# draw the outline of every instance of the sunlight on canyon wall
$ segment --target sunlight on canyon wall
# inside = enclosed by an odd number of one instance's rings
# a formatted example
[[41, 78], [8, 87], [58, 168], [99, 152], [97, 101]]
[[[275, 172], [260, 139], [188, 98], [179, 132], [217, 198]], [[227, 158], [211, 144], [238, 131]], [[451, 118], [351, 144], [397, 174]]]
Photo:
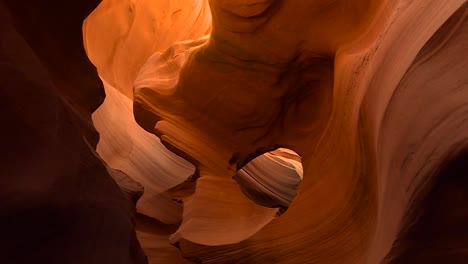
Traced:
[[103, 81], [106, 94], [105, 102], [93, 113], [93, 122], [101, 136], [96, 150], [107, 165], [126, 174], [145, 188], [137, 206], [138, 212], [150, 218], [140, 218], [139, 238], [152, 263], [183, 261], [179, 254], [192, 261], [208, 263], [390, 263], [393, 257], [388, 255], [406, 224], [411, 205], [430, 184], [437, 167], [445, 160], [467, 147], [468, 140], [466, 114], [468, 87], [466, 48], [468, 43], [467, 5], [464, 0], [334, 1], [269, 0], [265, 1], [182, 0], [134, 1], [104, 0], [83, 23], [84, 48]]

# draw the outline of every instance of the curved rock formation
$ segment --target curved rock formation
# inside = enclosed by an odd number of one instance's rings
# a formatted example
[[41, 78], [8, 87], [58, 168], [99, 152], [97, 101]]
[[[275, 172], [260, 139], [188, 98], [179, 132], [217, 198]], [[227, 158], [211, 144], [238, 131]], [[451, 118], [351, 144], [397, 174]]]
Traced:
[[[191, 161], [200, 172], [194, 196], [185, 206], [182, 225], [171, 241], [178, 243], [186, 257], [207, 262], [270, 261], [296, 263], [304, 261], [326, 263], [379, 263], [385, 258], [397, 236], [406, 210], [417, 192], [430, 178], [440, 159], [457, 148], [466, 146], [467, 126], [462, 109], [467, 101], [466, 56], [458, 56], [458, 60], [441, 60], [464, 54], [466, 35], [460, 22], [441, 27], [458, 10], [467, 11], [463, 1], [441, 1], [357, 2], [350, 6], [346, 2], [337, 1], [325, 6], [313, 1], [267, 2], [256, 5], [241, 2], [237, 5], [229, 5], [222, 1], [212, 1], [213, 30], [208, 40], [176, 44], [161, 55], [157, 54], [149, 58], [135, 82], [135, 117], [142, 127], [158, 135], [168, 148]], [[254, 234], [250, 226], [263, 225], [263, 220], [255, 216], [267, 213], [244, 202], [235, 205], [231, 200], [244, 201], [239, 195], [229, 191], [229, 198], [222, 196], [232, 175], [252, 158], [278, 146], [285, 146], [298, 152], [303, 158], [305, 174], [298, 196], [286, 214], [270, 223]], [[250, 216], [249, 224], [238, 221], [232, 224], [233, 215], [226, 219], [225, 207], [231, 208], [241, 220]], [[440, 100], [439, 107], [421, 111], [425, 105], [434, 105], [434, 100]], [[462, 39], [450, 42], [454, 35]], [[433, 78], [438, 71], [439, 79]]]
[[[131, 100], [128, 95], [133, 87], [121, 78], [128, 78], [116, 74], [141, 63], [141, 58], [145, 56], [149, 49], [163, 50], [173, 42], [181, 38], [187, 38], [191, 36], [200, 36], [206, 32], [205, 28], [210, 26], [210, 19], [203, 19], [207, 3], [183, 2], [161, 2], [157, 3], [147, 1], [133, 7], [129, 1], [126, 7], [115, 5], [110, 2], [103, 2], [84, 23], [85, 43], [91, 60], [97, 65], [104, 83], [107, 95], [106, 101], [93, 115], [93, 120], [102, 137], [97, 149], [103, 159], [111, 166], [126, 173], [145, 187], [145, 193], [138, 203], [138, 211], [168, 224], [180, 223], [182, 214], [180, 204], [176, 204], [172, 200], [182, 201], [186, 195], [179, 191], [185, 187], [178, 186], [194, 175], [194, 167], [165, 149], [161, 144], [158, 139], [141, 129], [134, 121]], [[125, 8], [134, 8], [135, 15], [127, 18], [135, 28], [133, 33], [129, 33], [119, 41], [127, 44], [115, 43], [116, 35], [124, 34], [117, 30], [110, 32], [106, 29], [115, 23], [111, 20], [104, 20], [111, 13], [116, 17], [124, 15]], [[129, 46], [133, 50], [142, 45], [149, 48], [137, 50], [143, 52], [130, 57], [126, 54], [118, 55], [124, 50], [105, 48], [104, 41], [113, 45]], [[185, 30], [166, 31], [170, 28], [175, 27], [180, 28], [181, 22], [197, 17], [194, 27], [200, 26], [200, 30]], [[150, 44], [141, 40], [147, 38], [148, 31], [154, 34], [158, 33], [164, 36], [164, 41]], [[166, 20], [159, 12], [166, 14], [167, 10], [183, 8], [175, 20], [171, 19]], [[157, 29], [149, 29], [143, 25], [149, 25], [148, 19], [162, 19]], [[282, 192], [287, 192], [291, 188], [297, 189], [298, 178], [293, 179], [289, 176], [291, 180], [291, 187], [284, 187]], [[283, 199], [281, 206], [287, 207], [293, 198], [285, 201], [283, 196], [271, 199]], [[269, 164], [279, 164], [278, 160], [265, 159], [259, 163]], [[203, 39], [187, 45], [196, 45], [206, 40]], [[112, 62], [106, 67], [98, 67], [105, 62]], [[241, 169], [239, 180], [246, 179]], [[265, 199], [271, 196], [279, 195], [274, 193], [266, 194]], [[302, 175], [301, 166], [293, 162]], [[117, 85], [117, 88], [108, 83], [108, 79]], [[264, 188], [273, 184], [264, 182]], [[178, 52], [176, 46], [171, 52]], [[128, 70], [125, 74], [131, 74], [132, 70]], [[257, 160], [253, 166], [260, 165]], [[274, 216], [273, 211], [268, 219]], [[156, 53], [157, 58], [161, 53]], [[232, 182], [232, 187], [237, 188]], [[282, 194], [287, 196], [292, 194]]]
[[303, 174], [303, 170], [300, 158], [296, 153], [286, 149], [278, 149], [275, 151], [266, 153], [254, 159], [241, 169], [237, 173], [233, 178], [239, 185], [243, 193], [250, 199], [259, 205], [272, 208], [279, 207], [287, 209], [295, 197], [297, 189], [302, 179]]
[[106, 100], [93, 115], [93, 121], [101, 136], [97, 151], [109, 166], [122, 171], [144, 186], [145, 192], [138, 202], [137, 210], [166, 224], [175, 224], [181, 221], [182, 206], [173, 202], [171, 196], [167, 191], [171, 188], [182, 183], [194, 173], [194, 168], [191, 164], [165, 149], [158, 139], [145, 131], [134, 121], [132, 109], [132, 101], [105, 81]]
[[[145, 188], [136, 210], [154, 219], [137, 216], [137, 234], [151, 263], [188, 263], [184, 258], [203, 263], [466, 263], [468, 236], [464, 230], [468, 215], [460, 203], [467, 202], [466, 172], [468, 80], [468, 13], [466, 0], [330, 1], [294, 0], [194, 0], [128, 1], [104, 0], [81, 25], [82, 21], [98, 3], [53, 1], [47, 6], [29, 1], [17, 2], [4, 0], [0, 3], [2, 103], [2, 145], [5, 150], [0, 173], [2, 205], [0, 257], [7, 263], [37, 262], [58, 263], [144, 263], [145, 259], [136, 240], [133, 223], [134, 205]], [[104, 81], [106, 101], [100, 106], [104, 94], [97, 75], [88, 62], [81, 43]], [[98, 137], [93, 123], [102, 135], [95, 153]]]
[[131, 88], [138, 72], [149, 56], [157, 51], [165, 50], [175, 42], [188, 39], [198, 38], [208, 33], [211, 27], [210, 11], [207, 2], [203, 1], [183, 0], [162, 1], [142, 0], [138, 1], [124, 0], [104, 0], [85, 21], [83, 27], [85, 48], [90, 59], [97, 68], [99, 73], [109, 84], [128, 97], [133, 98]]

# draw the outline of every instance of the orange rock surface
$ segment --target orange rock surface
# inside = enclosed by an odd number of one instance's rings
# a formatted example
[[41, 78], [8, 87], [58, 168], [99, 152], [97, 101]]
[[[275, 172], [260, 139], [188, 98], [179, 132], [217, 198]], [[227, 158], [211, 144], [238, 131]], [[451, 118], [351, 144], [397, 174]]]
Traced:
[[468, 211], [464, 205], [468, 202], [468, 5], [465, 0], [380, 0], [121, 0], [49, 2], [1, 0], [0, 5], [0, 64], [3, 126], [0, 137], [4, 153], [0, 167], [1, 218], [0, 263], [326, 263], [461, 263], [468, 263]]
[[[466, 146], [468, 126], [464, 109], [468, 100], [466, 3], [462, 0], [338, 1], [254, 1], [160, 1], [143, 10], [138, 3], [128, 3], [128, 7], [114, 7], [111, 1], [104, 1], [84, 23], [85, 46], [102, 77], [133, 102], [134, 119], [146, 131], [157, 136], [165, 147], [191, 163], [195, 168], [191, 186], [183, 199], [183, 210], [180, 227], [169, 239], [189, 259], [211, 263], [271, 262], [294, 263], [382, 263], [403, 227], [409, 207], [431, 179], [440, 161]], [[302, 158], [304, 177], [286, 178], [287, 172], [280, 175], [265, 171], [235, 182], [237, 172], [243, 175], [252, 168], [252, 159], [280, 147], [291, 149]], [[256, 177], [265, 180], [279, 178], [269, 185], [295, 195], [294, 183], [300, 186], [296, 197], [281, 218], [277, 209], [265, 207], [248, 193], [269, 193], [252, 183]], [[146, 180], [160, 181], [161, 188], [169, 176], [173, 180], [190, 176], [183, 173], [151, 175], [143, 173], [134, 178], [145, 185]], [[129, 143], [128, 138], [144, 138], [131, 133], [121, 140], [135, 151], [160, 144], [153, 136], [151, 144]], [[148, 149], [148, 158], [175, 170], [176, 164], [169, 165], [157, 151]], [[107, 31], [115, 22], [104, 20], [107, 11], [120, 18], [117, 28]], [[168, 20], [169, 13], [186, 22]], [[125, 121], [121, 120], [106, 128], [111, 130]], [[174, 12], [173, 2], [179, 4], [180, 11]], [[107, 122], [109, 114], [96, 124]], [[123, 153], [108, 153], [113, 158]], [[272, 164], [263, 163], [264, 168], [271, 168]]]

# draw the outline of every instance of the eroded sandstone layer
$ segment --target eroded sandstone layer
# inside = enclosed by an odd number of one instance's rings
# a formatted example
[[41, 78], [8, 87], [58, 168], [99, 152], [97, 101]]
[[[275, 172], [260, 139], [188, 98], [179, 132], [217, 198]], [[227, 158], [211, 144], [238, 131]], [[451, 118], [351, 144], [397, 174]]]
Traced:
[[[468, 13], [466, 0], [330, 1], [294, 0], [158, 0], [50, 1], [46, 3], [3, 0], [0, 5], [0, 61], [2, 105], [2, 163], [0, 169], [1, 217], [0, 259], [1, 263], [187, 263], [191, 261], [210, 263], [468, 263], [467, 196]], [[88, 59], [97, 67], [98, 75]]]
[[[171, 243], [177, 244], [185, 256], [197, 261], [216, 262], [267, 261], [293, 263], [381, 263], [389, 252], [402, 227], [410, 204], [431, 179], [440, 162], [466, 146], [468, 128], [463, 108], [467, 102], [467, 33], [464, 26], [466, 15], [466, 1], [273, 1], [231, 1], [211, 0], [210, 5], [212, 21], [210, 35], [204, 36], [206, 27], [196, 26], [209, 15], [206, 1], [181, 1], [182, 14], [197, 13], [199, 20], [192, 23], [193, 37], [174, 38], [174, 32], [186, 32], [188, 25], [181, 26], [165, 20], [171, 9], [155, 19], [172, 30], [170, 35], [163, 30], [151, 41], [154, 55], [137, 49], [144, 44], [132, 45], [140, 62], [144, 52], [147, 59], [134, 77], [133, 96], [128, 85], [122, 93], [134, 101], [134, 118], [145, 130], [158, 136], [165, 146], [194, 165], [196, 176], [191, 188], [195, 190], [184, 201], [181, 227], [170, 237]], [[298, 153], [302, 158], [304, 177], [297, 196], [285, 214], [279, 218], [273, 216], [274, 211], [258, 205], [241, 184], [242, 193], [233, 180], [237, 172], [254, 158], [279, 147], [286, 147]], [[134, 63], [123, 65], [116, 61], [97, 68], [100, 72], [128, 70], [135, 74]], [[97, 12], [88, 20], [87, 29], [101, 15]], [[130, 43], [138, 38], [127, 35], [121, 41]], [[166, 4], [162, 2], [153, 7], [161, 12]], [[91, 60], [102, 60], [91, 52]], [[118, 49], [111, 52], [120, 57]], [[280, 180], [276, 186], [286, 186]], [[245, 186], [254, 186], [246, 180]]]

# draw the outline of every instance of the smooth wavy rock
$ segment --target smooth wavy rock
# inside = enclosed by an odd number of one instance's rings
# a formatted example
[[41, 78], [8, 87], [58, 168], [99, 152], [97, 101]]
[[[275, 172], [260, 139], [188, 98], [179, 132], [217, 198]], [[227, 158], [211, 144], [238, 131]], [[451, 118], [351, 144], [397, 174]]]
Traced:
[[[376, 156], [378, 164], [378, 186], [386, 191], [378, 194], [379, 207], [378, 216], [379, 222], [373, 240], [383, 244], [382, 248], [370, 247], [369, 261], [378, 261], [388, 253], [388, 249], [395, 239], [396, 235], [411, 219], [405, 219], [411, 211], [406, 207], [417, 199], [416, 195], [426, 189], [428, 183], [434, 182], [434, 178], [448, 160], [456, 160], [459, 154], [468, 149], [468, 76], [467, 72], [468, 64], [468, 4], [464, 3], [452, 16], [450, 6], [445, 6], [437, 12], [445, 11], [451, 16], [432, 36], [420, 50], [390, 96], [380, 124], [377, 145], [380, 150]], [[439, 248], [447, 248], [446, 260], [450, 262], [450, 255], [456, 255], [457, 246], [450, 248], [451, 241]], [[438, 262], [437, 258], [432, 260], [423, 257], [417, 262]], [[468, 241], [461, 231], [460, 236], [466, 248]], [[377, 101], [370, 101], [374, 94], [368, 93], [370, 106]], [[464, 254], [460, 263], [464, 263], [468, 256]], [[441, 181], [448, 180], [449, 175], [443, 175]], [[460, 170], [461, 175], [467, 175], [466, 171]], [[434, 22], [434, 17], [426, 20]], [[408, 52], [402, 47], [400, 52]], [[429, 246], [426, 250], [431, 255]], [[458, 188], [452, 188], [455, 193]], [[460, 239], [454, 236], [454, 240]]]
[[[148, 199], [147, 214], [155, 218], [170, 217], [173, 223], [180, 217], [181, 224], [156, 236], [146, 235], [144, 247], [151, 251], [151, 241], [164, 248], [164, 238], [179, 247], [185, 257], [197, 262], [212, 263], [382, 263], [401, 260], [398, 241], [402, 241], [412, 207], [432, 182], [432, 177], [443, 162], [467, 147], [466, 105], [467, 101], [466, 14], [467, 5], [464, 0], [334, 1], [269, 0], [265, 1], [211, 0], [209, 14], [207, 0], [181, 2], [122, 2], [106, 1], [85, 21], [84, 29], [86, 50], [106, 82], [107, 102], [94, 115], [96, 126], [103, 130], [102, 152], [108, 152], [105, 159], [142, 183], [149, 186], [143, 197], [154, 191], [165, 193], [167, 207], [152, 207], [157, 201]], [[165, 173], [152, 173], [167, 162], [158, 159], [164, 151], [161, 144], [139, 129], [129, 115], [145, 130], [159, 137], [163, 145], [195, 166], [193, 175], [171, 174], [176, 164], [168, 165]], [[174, 23], [166, 18], [175, 11], [172, 4], [187, 8], [175, 13], [186, 16], [186, 22]], [[287, 148], [299, 154], [279, 158], [270, 152], [279, 148]], [[182, 216], [176, 202], [170, 203], [169, 197], [183, 204]], [[108, 30], [114, 22], [106, 14], [118, 17], [116, 26]], [[134, 15], [126, 10], [140, 10]], [[304, 165], [302, 175], [299, 161]]]
[[[174, 202], [168, 190], [182, 183], [194, 174], [194, 167], [166, 149], [157, 138], [143, 130], [133, 119], [132, 85], [138, 71], [149, 55], [157, 51], [164, 50], [176, 41], [194, 37], [198, 38], [206, 34], [211, 26], [210, 12], [206, 3], [194, 1], [114, 1], [108, 0], [101, 3], [85, 21], [83, 25], [84, 44], [89, 58], [97, 68], [104, 84], [106, 99], [99, 109], [93, 113], [93, 121], [101, 136], [97, 149], [98, 153], [109, 166], [123, 172], [141, 184], [145, 189], [144, 194], [138, 202], [137, 207], [139, 212], [168, 224], [180, 223], [182, 214], [182, 205]], [[129, 56], [128, 50], [138, 51]], [[191, 30], [195, 26], [198, 30]], [[173, 28], [179, 28], [174, 32]]]
[[167, 191], [183, 182], [194, 174], [194, 167], [189, 163], [166, 149], [158, 139], [141, 128], [133, 119], [133, 109], [131, 100], [104, 81], [104, 86], [106, 93], [106, 98], [103, 104], [93, 114], [93, 121], [100, 134], [100, 140], [97, 146], [97, 151], [105, 162], [111, 167], [125, 173], [144, 187], [144, 193], [138, 202], [137, 207], [138, 212], [157, 219], [162, 222], [169, 224], [180, 223], [182, 213], [182, 206], [173, 202], [172, 198]]
[[[171, 241], [178, 244], [185, 256], [197, 261], [218, 263], [252, 261], [256, 262], [319, 263], [379, 263], [385, 258], [395, 240], [407, 209], [418, 187], [427, 181], [440, 160], [457, 146], [466, 146], [466, 118], [462, 109], [466, 102], [466, 58], [439, 61], [436, 55], [440, 50], [450, 51], [448, 47], [437, 49], [421, 61], [417, 55], [425, 52], [424, 46], [442, 25], [460, 8], [466, 9], [465, 1], [422, 1], [354, 2], [336, 1], [328, 5], [312, 1], [273, 1], [261, 11], [245, 9], [214, 0], [211, 2], [213, 17], [213, 30], [209, 39], [201, 45], [177, 44], [161, 55], [153, 55], [142, 68], [135, 84], [136, 120], [146, 129], [156, 134], [167, 147], [192, 162], [200, 172], [194, 196], [185, 204], [183, 222]], [[253, 234], [255, 227], [263, 223], [262, 212], [248, 204], [230, 186], [231, 177], [251, 159], [278, 146], [288, 147], [301, 155], [304, 166], [304, 177], [297, 196], [286, 213]], [[434, 83], [433, 72], [451, 68]], [[460, 52], [455, 41], [451, 58]], [[427, 104], [434, 105], [434, 109], [422, 111]], [[238, 210], [237, 221], [229, 214]], [[249, 216], [252, 220], [246, 225], [243, 220]], [[228, 188], [229, 200], [222, 188]], [[224, 205], [233, 211], [222, 210]]]
[[278, 150], [264, 154], [254, 159], [241, 169], [233, 178], [239, 185], [243, 193], [250, 199], [259, 205], [272, 208], [279, 207], [284, 209], [288, 208], [290, 204], [296, 196], [296, 191], [302, 179], [303, 171], [299, 156], [293, 152], [286, 149], [278, 149]]
[[208, 33], [211, 27], [211, 16], [209, 7], [206, 1], [182, 0], [141, 0], [137, 1], [131, 0], [104, 0], [99, 5], [86, 19], [83, 26], [85, 48], [90, 59], [97, 68], [100, 76], [108, 83], [132, 100], [132, 86], [138, 72], [149, 56], [155, 52], [164, 50], [177, 41], [198, 38]]
[[[116, 81], [108, 75], [103, 75], [103, 81], [106, 92], [106, 99], [99, 109], [93, 113], [93, 121], [101, 136], [97, 149], [98, 153], [109, 166], [122, 171], [144, 186], [145, 191], [137, 206], [139, 212], [168, 224], [174, 224], [181, 221], [182, 213], [182, 205], [173, 202], [173, 200], [181, 201], [189, 195], [180, 194], [181, 184], [195, 173], [193, 167], [188, 163], [165, 149], [157, 138], [144, 131], [134, 120], [133, 111], [138, 112], [139, 108], [133, 109], [131, 100], [126, 96], [133, 87], [129, 85], [125, 86], [123, 81], [118, 84], [119, 89], [109, 84], [107, 80]], [[105, 67], [96, 62], [104, 54], [96, 47], [104, 47], [108, 51], [113, 49], [108, 47], [114, 39], [106, 32], [99, 31], [107, 26], [111, 21], [105, 20], [104, 25], [100, 18], [108, 14], [104, 10], [113, 10], [115, 16], [121, 16], [125, 15], [120, 8], [104, 2], [85, 22], [84, 26], [85, 44], [88, 54], [101, 72], [111, 69], [124, 68], [139, 68], [133, 64], [124, 64], [114, 60], [107, 60]], [[158, 18], [162, 20], [158, 28], [153, 29], [164, 42], [157, 42], [151, 49], [161, 49], [180, 38], [185, 38], [202, 33], [189, 31], [186, 36], [181, 29], [169, 31], [169, 29], [179, 25], [169, 23], [158, 14], [153, 14], [155, 7], [142, 8], [138, 5], [148, 6], [151, 2], [140, 2], [135, 8]], [[122, 41], [134, 46], [132, 50], [142, 43], [140, 34], [146, 34], [149, 30], [146, 22], [138, 22], [139, 33], [123, 37]], [[181, 3], [161, 3], [162, 9], [180, 5], [185, 9], [184, 14], [193, 17], [198, 11], [202, 17], [205, 9], [198, 9], [207, 4], [198, 4], [190, 7], [191, 11], [187, 11], [188, 6]], [[186, 45], [197, 45], [204, 42], [207, 38], [203, 38], [199, 41], [187, 42]], [[279, 164], [271, 159], [261, 161], [267, 164], [263, 167], [269, 167], [269, 164]], [[292, 187], [287, 186], [283, 188], [287, 192], [291, 188], [297, 189], [297, 183], [293, 183]], [[171, 79], [170, 75], [157, 79], [167, 82]], [[174, 54], [180, 48], [185, 49], [184, 45], [172, 48]], [[114, 58], [119, 56], [120, 49], [116, 49], [117, 54], [109, 54]], [[173, 72], [170, 67], [162, 70], [168, 74]], [[282, 202], [285, 207], [290, 203], [290, 199]], [[138, 49], [144, 53], [149, 51], [144, 49]], [[156, 53], [156, 57], [160, 57], [161, 53]], [[138, 60], [138, 56], [134, 56], [133, 60]], [[268, 197], [275, 194], [264, 194]], [[257, 178], [263, 177], [258, 173]], [[172, 56], [172, 52], [165, 55]], [[132, 18], [137, 22], [137, 18]], [[193, 188], [189, 193], [193, 193]], [[176, 194], [174, 190], [179, 190]]]

